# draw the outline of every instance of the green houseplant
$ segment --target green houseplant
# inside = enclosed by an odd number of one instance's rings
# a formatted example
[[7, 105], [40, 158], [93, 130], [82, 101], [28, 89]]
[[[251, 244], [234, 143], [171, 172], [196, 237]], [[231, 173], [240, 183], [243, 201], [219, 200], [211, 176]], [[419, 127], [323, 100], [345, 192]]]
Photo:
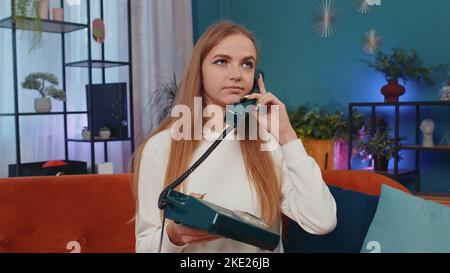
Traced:
[[[335, 140], [348, 140], [349, 135], [348, 118], [340, 111], [336, 111], [332, 114], [328, 113], [325, 109], [315, 110], [310, 110], [305, 106], [298, 106], [288, 110], [290, 120], [293, 127], [296, 131], [299, 138], [303, 139], [310, 138], [326, 140], [330, 139]], [[353, 128], [352, 133], [355, 138], [358, 134], [358, 131], [363, 127], [364, 123], [363, 115], [354, 110], [352, 117], [353, 121], [352, 120]]]
[[31, 42], [30, 51], [42, 47], [42, 32], [41, 9], [41, 0], [13, 0], [12, 15], [13, 21], [18, 29], [22, 29], [29, 28], [30, 26], [26, 24], [32, 23], [31, 24], [31, 28], [33, 31]]
[[431, 77], [432, 71], [438, 67], [427, 67], [423, 65], [423, 61], [419, 56], [417, 51], [412, 49], [408, 50], [401, 46], [393, 49], [389, 54], [382, 51], [378, 51], [375, 56], [375, 61], [362, 60], [368, 67], [372, 68], [376, 71], [384, 74], [388, 84], [382, 87], [381, 91], [385, 98], [385, 102], [392, 103], [398, 102], [398, 98], [405, 93], [406, 90], [404, 86], [397, 83], [401, 78], [406, 85], [407, 80], [415, 80], [419, 85], [421, 81], [425, 81], [428, 84], [435, 84]]
[[[304, 144], [307, 151], [317, 162], [321, 168], [326, 169], [330, 168], [345, 169], [348, 156], [348, 147], [347, 142], [349, 138], [348, 118], [341, 111], [336, 111], [330, 115], [325, 109], [315, 110], [310, 110], [305, 106], [297, 106], [289, 109], [289, 115], [291, 123], [297, 134]], [[353, 114], [353, 127], [352, 134], [356, 136], [364, 123], [361, 115], [355, 111]], [[357, 140], [357, 137], [352, 138]]]
[[89, 129], [90, 128], [86, 126], [84, 127], [83, 127], [81, 135], [82, 135], [82, 139], [86, 140], [90, 140], [91, 138], [91, 133]]
[[[41, 113], [50, 112], [52, 107], [51, 102], [49, 97], [53, 98], [60, 101], [65, 101], [67, 97], [63, 89], [59, 89], [55, 86], [59, 84], [57, 77], [55, 75], [48, 73], [43, 73], [39, 72], [37, 73], [33, 73], [27, 76], [22, 84], [22, 88], [36, 91], [40, 94], [40, 98], [36, 98], [34, 104], [36, 112]], [[47, 83], [52, 85], [46, 86]]]
[[[376, 117], [374, 124], [371, 118], [368, 118], [364, 127], [363, 133], [358, 142], [358, 151], [364, 161], [370, 159], [374, 159], [374, 171], [387, 171], [389, 162], [395, 155], [395, 140], [392, 135], [392, 131], [386, 120], [380, 117]], [[400, 137], [399, 141], [404, 140], [404, 137]]]
[[306, 112], [299, 127], [297, 127], [297, 134], [302, 138], [310, 138], [322, 140], [329, 140], [333, 139], [334, 135], [334, 129], [336, 121], [339, 117], [328, 114], [325, 110], [322, 109], [318, 111], [310, 111]]

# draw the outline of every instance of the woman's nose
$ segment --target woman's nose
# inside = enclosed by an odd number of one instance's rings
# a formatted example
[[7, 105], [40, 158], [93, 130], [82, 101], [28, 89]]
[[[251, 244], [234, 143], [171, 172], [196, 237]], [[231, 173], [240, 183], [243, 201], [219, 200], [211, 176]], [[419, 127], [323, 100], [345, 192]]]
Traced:
[[239, 66], [231, 65], [229, 71], [229, 78], [232, 80], [240, 80], [242, 77], [242, 73]]

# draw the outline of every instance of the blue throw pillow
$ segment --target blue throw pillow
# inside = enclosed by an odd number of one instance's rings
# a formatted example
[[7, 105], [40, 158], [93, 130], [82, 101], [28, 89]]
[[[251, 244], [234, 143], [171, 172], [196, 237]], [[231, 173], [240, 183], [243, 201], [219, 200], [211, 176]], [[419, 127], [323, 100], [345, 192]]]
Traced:
[[382, 253], [387, 253], [450, 252], [450, 208], [443, 205], [422, 199], [405, 193], [396, 189], [383, 185], [378, 207], [375, 215], [364, 242], [361, 252]]
[[320, 236], [310, 234], [302, 229], [295, 221], [289, 219], [286, 232], [283, 243], [285, 253], [286, 252], [317, 253], [359, 253], [376, 210], [379, 197], [353, 191], [330, 186], [330, 191], [336, 201], [337, 209], [337, 225], [334, 231], [329, 234]]

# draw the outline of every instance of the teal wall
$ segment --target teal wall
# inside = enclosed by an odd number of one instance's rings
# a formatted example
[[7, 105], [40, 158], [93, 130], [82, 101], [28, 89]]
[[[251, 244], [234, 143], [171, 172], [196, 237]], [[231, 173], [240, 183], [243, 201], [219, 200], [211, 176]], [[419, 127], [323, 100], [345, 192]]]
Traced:
[[[245, 0], [193, 0], [194, 40], [198, 38], [208, 25], [221, 18], [230, 19], [247, 27], [252, 31], [258, 40], [262, 55], [260, 68], [266, 72], [266, 83], [269, 89], [289, 105], [306, 104], [313, 106], [324, 106], [332, 110], [337, 109], [346, 111], [349, 102], [366, 101], [383, 101], [379, 90], [385, 83], [384, 77], [368, 68], [357, 60], [372, 57], [362, 51], [362, 39], [365, 33], [373, 27], [383, 38], [382, 49], [387, 50], [403, 43], [408, 48], [415, 48], [427, 64], [449, 63], [450, 57], [450, 0], [434, 0], [430, 1], [410, 0], [381, 1], [381, 6], [374, 9], [371, 14], [361, 15], [356, 12], [352, 0], [335, 0], [337, 7], [341, 10], [337, 33], [329, 39], [321, 39], [311, 31], [311, 15], [320, 0]], [[423, 153], [421, 183], [424, 191], [443, 192], [450, 192], [450, 153]], [[435, 74], [438, 84], [434, 86], [407, 84], [407, 92], [400, 100], [437, 100], [439, 88], [445, 77], [445, 73]], [[422, 118], [433, 118], [437, 124], [436, 140], [441, 140], [447, 130], [450, 130], [450, 107], [424, 108]], [[407, 141], [414, 142], [413, 109], [405, 109], [401, 112], [402, 134], [408, 137]], [[406, 152], [400, 166], [406, 168], [413, 166], [413, 154]], [[405, 183], [411, 187], [411, 179], [405, 179]], [[386, 115], [394, 113], [389, 110]]]

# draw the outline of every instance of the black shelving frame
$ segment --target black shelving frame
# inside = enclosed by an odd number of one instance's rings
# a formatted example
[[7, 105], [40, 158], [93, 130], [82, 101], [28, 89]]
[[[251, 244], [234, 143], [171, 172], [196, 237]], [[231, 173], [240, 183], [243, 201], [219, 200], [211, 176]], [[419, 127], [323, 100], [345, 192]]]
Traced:
[[[388, 103], [376, 102], [369, 102], [349, 103], [348, 108], [349, 113], [348, 122], [349, 131], [353, 132], [353, 110], [357, 107], [371, 107], [371, 112], [372, 124], [375, 124], [376, 110], [379, 107], [394, 107], [395, 112], [394, 117], [394, 169], [387, 172], [376, 172], [391, 177], [398, 181], [400, 177], [415, 175], [415, 190], [417, 193], [421, 193], [420, 180], [420, 156], [422, 151], [427, 151], [450, 152], [450, 146], [437, 146], [430, 148], [421, 146], [420, 141], [421, 110], [423, 107], [444, 106], [450, 106], [450, 101], [411, 101], [409, 102]], [[415, 107], [415, 145], [400, 145], [400, 130], [399, 126], [400, 112], [400, 108], [405, 107]], [[415, 169], [399, 169], [399, 152], [402, 150], [408, 150], [415, 151]], [[352, 159], [353, 137], [351, 133], [348, 142], [348, 169], [352, 170]]]
[[[20, 177], [20, 167], [22, 163], [20, 142], [21, 138], [20, 131], [20, 116], [27, 116], [54, 115], [62, 115], [64, 123], [64, 140], [65, 160], [69, 160], [70, 156], [68, 146], [69, 142], [80, 143], [90, 143], [91, 153], [91, 173], [95, 173], [95, 144], [103, 142], [104, 154], [104, 161], [108, 161], [108, 142], [126, 141], [130, 142], [132, 154], [135, 149], [134, 130], [132, 62], [132, 39], [131, 16], [131, 0], [127, 0], [128, 57], [127, 62], [105, 60], [105, 46], [102, 42], [101, 49], [101, 60], [92, 60], [91, 0], [86, 0], [87, 18], [87, 24], [48, 20], [41, 20], [41, 26], [42, 32], [48, 33], [61, 34], [62, 66], [62, 88], [66, 91], [66, 69], [73, 67], [84, 68], [88, 69], [88, 93], [90, 97], [87, 107], [87, 111], [67, 111], [67, 101], [63, 102], [63, 112], [37, 113], [23, 113], [19, 112], [19, 96], [18, 75], [17, 52], [17, 31], [22, 30], [34, 31], [33, 18], [24, 18], [24, 25], [22, 29], [19, 29], [13, 17], [13, 6], [15, 1], [11, 0], [11, 16], [0, 20], [0, 28], [7, 28], [12, 30], [13, 77], [14, 93], [14, 113], [0, 113], [0, 117], [14, 117], [16, 145], [16, 175]], [[102, 69], [102, 83], [106, 84], [105, 71], [108, 68], [117, 67], [128, 66], [128, 90], [129, 100], [128, 104], [129, 118], [129, 129], [130, 133], [129, 137], [123, 138], [111, 138], [106, 140], [95, 137], [92, 131], [90, 140], [68, 138], [67, 126], [68, 116], [84, 114], [88, 115], [88, 127], [92, 128], [93, 121], [92, 104], [92, 95], [91, 88], [93, 84], [93, 69]], [[86, 29], [88, 32], [88, 59], [76, 62], [66, 63], [65, 54], [65, 34]], [[104, 21], [104, 0], [100, 0], [100, 18]], [[60, 7], [64, 8], [64, 0], [60, 0]]]

